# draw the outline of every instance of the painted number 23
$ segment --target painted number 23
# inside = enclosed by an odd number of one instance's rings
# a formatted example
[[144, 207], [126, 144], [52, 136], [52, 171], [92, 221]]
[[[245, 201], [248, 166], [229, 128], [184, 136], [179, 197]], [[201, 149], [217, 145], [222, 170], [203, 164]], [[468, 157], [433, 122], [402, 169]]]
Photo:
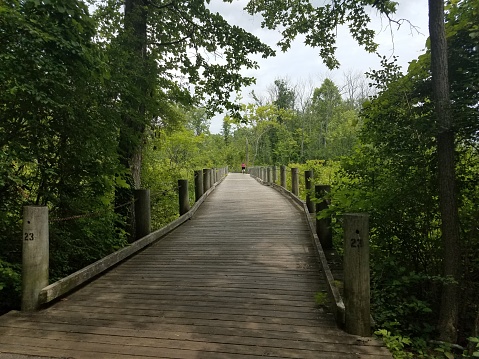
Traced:
[[24, 233], [24, 240], [27, 241], [32, 241], [36, 238], [34, 238], [34, 233]]
[[351, 241], [351, 247], [353, 248], [357, 248], [362, 247], [362, 239], [360, 238], [352, 238]]

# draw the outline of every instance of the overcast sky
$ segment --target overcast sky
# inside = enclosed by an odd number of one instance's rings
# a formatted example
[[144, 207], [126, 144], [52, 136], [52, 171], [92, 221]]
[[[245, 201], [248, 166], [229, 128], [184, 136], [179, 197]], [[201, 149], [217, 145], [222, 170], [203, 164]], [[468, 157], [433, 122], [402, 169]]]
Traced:
[[[312, 83], [317, 88], [327, 76], [340, 86], [344, 72], [357, 72], [364, 73], [370, 69], [380, 69], [379, 58], [374, 54], [369, 54], [356, 44], [349, 34], [347, 29], [339, 28], [337, 42], [337, 57], [341, 65], [340, 69], [331, 72], [327, 69], [319, 55], [319, 50], [304, 45], [301, 37], [295, 41], [288, 52], [282, 53], [276, 44], [280, 37], [277, 31], [261, 29], [261, 17], [257, 15], [253, 17], [248, 15], [243, 9], [247, 2], [246, 0], [235, 0], [231, 3], [225, 3], [220, 0], [212, 0], [210, 6], [211, 10], [220, 13], [228, 22], [239, 26], [259, 37], [265, 43], [277, 51], [276, 57], [263, 59], [259, 56], [253, 58], [259, 63], [260, 69], [244, 71], [244, 75], [256, 77], [256, 84], [244, 89], [241, 95], [244, 103], [252, 102], [250, 94], [253, 89], [258, 96], [266, 96], [268, 87], [277, 79], [286, 79], [293, 85], [302, 82]], [[377, 16], [375, 11], [371, 10], [370, 15], [373, 20], [372, 28], [376, 31], [376, 42], [380, 44], [379, 53], [385, 56], [398, 56], [398, 63], [403, 67], [403, 71], [407, 70], [408, 62], [415, 59], [424, 52], [425, 44], [428, 34], [428, 13], [426, 0], [400, 0], [395, 19], [407, 19], [412, 24], [417, 27], [417, 31], [413, 29], [405, 22], [398, 30], [397, 25], [389, 26], [387, 19]], [[210, 129], [211, 133], [220, 133], [224, 115], [218, 115], [212, 119]]]

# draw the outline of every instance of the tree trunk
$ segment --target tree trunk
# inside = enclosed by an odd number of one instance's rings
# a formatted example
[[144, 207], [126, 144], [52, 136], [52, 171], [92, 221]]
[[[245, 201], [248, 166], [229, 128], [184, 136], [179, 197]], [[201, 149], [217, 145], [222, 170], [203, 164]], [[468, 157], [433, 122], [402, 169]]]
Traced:
[[[443, 251], [443, 274], [459, 282], [460, 275], [460, 238], [455, 171], [455, 138], [453, 129], [451, 112], [448, 73], [447, 46], [444, 19], [444, 0], [429, 0], [429, 27], [431, 43], [431, 67], [434, 103], [437, 126], [438, 177]], [[443, 286], [438, 327], [440, 339], [454, 344], [457, 339], [458, 309], [458, 283], [450, 283]]]
[[116, 211], [125, 221], [124, 229], [129, 235], [129, 241], [135, 240], [134, 203], [124, 206], [133, 199], [133, 189], [138, 189], [142, 186], [140, 182], [141, 164], [142, 138], [147, 124], [145, 103], [149, 89], [148, 84], [147, 49], [147, 5], [146, 0], [125, 0], [124, 30], [121, 42], [125, 52], [129, 57], [123, 70], [127, 75], [127, 83], [121, 95], [123, 106], [122, 120], [118, 150], [121, 164], [130, 170], [126, 180], [130, 188], [117, 187], [115, 193]]
[[129, 141], [124, 142], [129, 147], [123, 149], [123, 153], [126, 155], [132, 174], [134, 186], [138, 189], [141, 185], [140, 181], [142, 144], [143, 136], [147, 124], [146, 113], [146, 100], [150, 91], [148, 83], [147, 46], [147, 2], [144, 0], [125, 0], [125, 34], [126, 38], [125, 43], [126, 49], [131, 55], [131, 70], [129, 82], [132, 88], [130, 92], [136, 95], [129, 95], [124, 96], [131, 111], [129, 115], [124, 116], [127, 136], [131, 136]]
[[140, 143], [140, 145], [138, 145], [133, 154], [131, 161], [131, 169], [132, 173], [133, 183], [135, 189], [141, 189], [141, 176], [142, 154], [142, 150], [143, 148]]
[[[479, 306], [478, 308], [473, 331], [471, 337], [479, 337]], [[468, 353], [472, 358], [473, 353], [479, 349], [479, 344], [478, 344], [474, 342], [470, 341], [468, 345]]]

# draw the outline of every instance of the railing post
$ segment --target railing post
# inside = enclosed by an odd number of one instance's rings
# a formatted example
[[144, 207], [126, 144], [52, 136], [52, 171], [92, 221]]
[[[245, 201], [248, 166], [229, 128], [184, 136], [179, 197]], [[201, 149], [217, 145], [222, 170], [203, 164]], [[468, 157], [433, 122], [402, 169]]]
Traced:
[[209, 187], [209, 170], [207, 169], [203, 169], [203, 193], [206, 193], [208, 191]]
[[48, 207], [44, 206], [26, 206], [23, 208], [22, 259], [22, 296], [21, 311], [33, 311], [39, 308], [39, 301], [38, 297], [41, 290], [49, 284], [49, 235], [48, 212]]
[[[322, 248], [327, 250], [333, 248], [332, 240], [331, 217], [319, 219], [317, 217], [321, 212], [329, 207], [327, 200], [323, 200], [316, 203], [316, 232], [320, 241]], [[330, 192], [331, 187], [327, 185], [315, 185], [315, 197], [318, 199], [324, 197], [325, 194]]]
[[189, 200], [188, 185], [188, 180], [184, 179], [180, 179], [179, 181], [178, 179], [179, 199], [179, 212], [180, 216], [186, 213], [190, 210]]
[[272, 181], [272, 169], [269, 165], [267, 168], [267, 182], [269, 185]]
[[286, 167], [285, 165], [281, 165], [280, 168], [280, 183], [281, 187], [286, 188]]
[[363, 336], [369, 336], [371, 333], [370, 310], [370, 281], [369, 258], [369, 237], [368, 214], [343, 214], [344, 243], [344, 288], [345, 310], [345, 328], [348, 333]]
[[314, 213], [315, 208], [313, 202], [311, 198], [311, 194], [313, 177], [313, 172], [312, 170], [309, 170], [305, 171], [305, 178], [306, 198], [306, 203], [309, 213]]
[[292, 191], [291, 191], [294, 195], [299, 196], [299, 181], [298, 168], [293, 168], [291, 169], [292, 181]]
[[274, 166], [272, 168], [273, 173], [272, 180], [275, 185], [277, 181], [277, 168], [278, 167]]
[[203, 194], [203, 177], [202, 170], [196, 170], [194, 171], [195, 185], [195, 202], [199, 200]]
[[135, 236], [137, 240], [151, 233], [151, 229], [150, 198], [150, 189], [136, 189], [134, 191], [135, 205], [134, 203], [135, 215]]

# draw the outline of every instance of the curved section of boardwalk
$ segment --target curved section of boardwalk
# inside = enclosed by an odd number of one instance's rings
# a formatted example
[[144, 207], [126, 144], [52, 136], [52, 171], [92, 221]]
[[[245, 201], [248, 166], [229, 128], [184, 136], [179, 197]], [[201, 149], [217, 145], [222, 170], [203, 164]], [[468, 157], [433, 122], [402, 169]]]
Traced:
[[247, 358], [271, 357], [278, 358], [390, 358], [390, 354], [373, 340], [348, 335], [336, 328], [333, 317], [315, 304], [314, 295], [324, 289], [305, 220], [292, 203], [272, 189], [261, 185], [247, 175], [230, 174], [205, 202], [193, 219], [147, 249], [48, 309], [32, 314], [10, 313], [0, 318], [0, 353], [11, 353], [19, 355], [0, 354], [0, 358], [19, 358], [25, 355], [71, 358]]

